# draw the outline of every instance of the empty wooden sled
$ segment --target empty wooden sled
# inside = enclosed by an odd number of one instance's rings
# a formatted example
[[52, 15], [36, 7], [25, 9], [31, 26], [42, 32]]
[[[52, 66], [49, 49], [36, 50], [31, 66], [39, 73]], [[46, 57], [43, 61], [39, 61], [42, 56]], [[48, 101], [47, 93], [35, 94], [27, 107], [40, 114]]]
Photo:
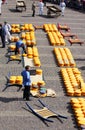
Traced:
[[40, 119], [44, 121], [52, 122], [54, 121], [48, 118], [52, 117], [56, 117], [62, 124], [64, 122], [59, 118], [63, 118], [67, 119], [67, 117], [60, 115], [56, 113], [51, 110], [39, 99], [38, 101], [40, 102], [43, 107], [40, 109], [39, 110], [35, 109], [34, 109], [26, 102], [27, 107], [33, 112], [33, 114], [40, 118]]
[[65, 24], [66, 25], [62, 25], [58, 23], [58, 27], [57, 25], [58, 30], [62, 30], [69, 31], [71, 29]]
[[77, 38], [73, 39], [75, 38], [71, 38], [67, 40], [69, 41], [71, 45], [76, 44], [80, 44], [80, 45], [84, 44], [84, 42]]
[[61, 32], [60, 30], [61, 35], [65, 38], [67, 37], [67, 38], [69, 37], [74, 38], [72, 37], [76, 37], [76, 35], [70, 32]]

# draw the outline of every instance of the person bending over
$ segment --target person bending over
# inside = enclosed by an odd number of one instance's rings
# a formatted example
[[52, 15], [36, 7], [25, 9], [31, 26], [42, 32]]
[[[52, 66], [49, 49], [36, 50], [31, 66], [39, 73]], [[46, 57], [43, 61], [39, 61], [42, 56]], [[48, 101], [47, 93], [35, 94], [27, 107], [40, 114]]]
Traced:
[[16, 44], [15, 55], [20, 54], [20, 48], [22, 48], [25, 54], [26, 52], [26, 50], [25, 45], [22, 40], [20, 40], [16, 42]]

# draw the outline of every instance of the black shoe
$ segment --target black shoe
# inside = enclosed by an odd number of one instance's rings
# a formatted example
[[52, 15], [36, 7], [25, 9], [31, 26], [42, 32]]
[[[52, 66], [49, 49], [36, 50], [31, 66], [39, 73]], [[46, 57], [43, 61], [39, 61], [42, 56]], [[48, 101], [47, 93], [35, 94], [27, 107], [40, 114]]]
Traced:
[[31, 99], [26, 99], [26, 101], [31, 101]]

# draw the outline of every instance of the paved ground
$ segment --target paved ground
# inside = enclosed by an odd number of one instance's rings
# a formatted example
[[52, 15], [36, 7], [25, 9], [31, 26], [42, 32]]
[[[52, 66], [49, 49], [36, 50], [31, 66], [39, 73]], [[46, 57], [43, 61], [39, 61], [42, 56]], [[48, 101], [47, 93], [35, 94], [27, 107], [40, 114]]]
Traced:
[[[43, 71], [44, 77], [46, 83], [46, 87], [51, 88], [55, 90], [57, 94], [57, 98], [43, 98], [42, 100], [53, 110], [64, 115], [68, 116], [68, 120], [64, 120], [64, 122], [62, 125], [57, 119], [53, 119], [55, 123], [48, 123], [48, 126], [45, 124], [39, 119], [31, 113], [30, 112], [25, 110], [24, 107], [26, 108], [25, 103], [22, 98], [22, 91], [17, 92], [18, 87], [13, 87], [6, 89], [3, 93], [2, 91], [5, 86], [6, 80], [5, 76], [10, 72], [15, 75], [19, 75], [21, 72], [23, 68], [22, 64], [18, 64], [17, 62], [10, 62], [6, 64], [8, 59], [5, 55], [7, 51], [7, 45], [5, 49], [0, 48], [0, 130], [52, 130], [74, 130], [78, 129], [74, 118], [73, 115], [70, 104], [69, 104], [71, 97], [66, 96], [64, 86], [62, 83], [61, 77], [59, 73], [60, 69], [60, 67], [58, 67], [53, 54], [53, 46], [51, 46], [48, 40], [45, 32], [41, 30], [38, 30], [34, 33], [36, 33], [37, 45], [39, 52], [41, 62], [42, 66], [41, 67]], [[45, 6], [44, 9], [44, 16], [42, 17], [38, 16], [38, 8], [37, 6], [36, 13], [36, 17], [31, 17], [32, 12], [31, 11], [31, 5], [32, 1], [28, 0], [26, 0], [27, 11], [22, 13], [18, 12], [15, 11], [16, 1], [12, 0], [8, 0], [8, 4], [6, 5], [2, 5], [2, 14], [0, 17], [0, 23], [7, 21], [11, 24], [14, 23], [21, 23], [19, 24], [27, 23], [31, 23], [35, 25], [42, 25], [45, 23], [53, 23], [57, 25], [57, 23], [66, 24], [70, 27], [72, 32], [78, 35], [79, 38], [85, 41], [85, 14], [81, 12], [76, 11], [66, 8], [65, 16], [64, 17], [60, 16], [57, 18], [47, 18], [46, 15], [47, 10]], [[71, 51], [76, 62], [77, 66], [81, 71], [84, 81], [85, 79], [85, 50], [84, 52], [85, 45], [81, 46], [77, 45], [71, 46], [66, 40], [66, 47], [68, 47]], [[37, 98], [32, 97], [32, 101], [30, 101], [30, 103], [33, 107], [37, 107], [34, 105], [39, 103], [37, 103]]]

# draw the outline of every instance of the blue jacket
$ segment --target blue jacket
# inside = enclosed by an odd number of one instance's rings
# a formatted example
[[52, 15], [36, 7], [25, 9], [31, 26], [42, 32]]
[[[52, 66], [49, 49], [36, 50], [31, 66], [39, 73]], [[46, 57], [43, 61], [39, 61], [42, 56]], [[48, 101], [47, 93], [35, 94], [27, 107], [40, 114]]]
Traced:
[[1, 37], [5, 37], [6, 36], [6, 32], [4, 26], [2, 26], [0, 30], [0, 35]]
[[20, 40], [16, 42], [16, 47], [19, 48], [20, 48], [23, 43], [22, 40]]
[[21, 74], [23, 78], [23, 84], [24, 86], [28, 86], [31, 85], [30, 72], [25, 70], [21, 72]]

